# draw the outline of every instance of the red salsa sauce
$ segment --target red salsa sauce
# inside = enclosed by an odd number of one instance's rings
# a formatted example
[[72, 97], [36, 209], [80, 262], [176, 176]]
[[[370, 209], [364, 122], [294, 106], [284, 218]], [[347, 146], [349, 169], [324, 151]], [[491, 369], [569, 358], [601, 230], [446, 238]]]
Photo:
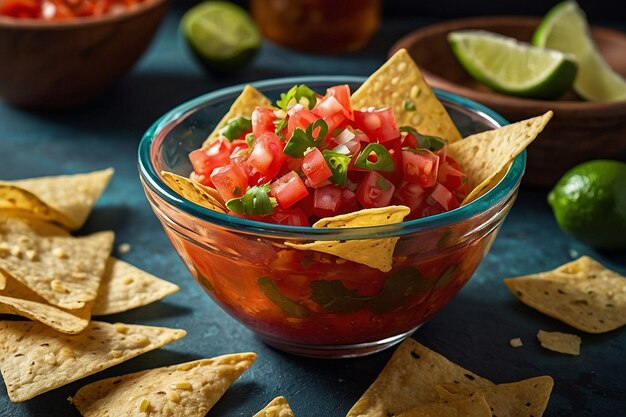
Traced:
[[353, 109], [350, 100], [350, 90], [346, 84], [328, 88], [324, 97], [317, 94], [304, 85], [300, 85], [283, 94], [274, 107], [257, 107], [250, 118], [236, 117], [221, 129], [219, 136], [207, 146], [189, 153], [193, 168], [191, 178], [218, 191], [231, 215], [284, 225], [309, 226], [319, 219], [369, 208], [403, 205], [411, 209], [408, 220], [445, 212], [459, 207], [468, 190], [466, 176], [455, 161], [447, 153], [446, 139], [421, 134], [409, 126], [398, 126], [392, 108]]
[[38, 19], [54, 21], [65, 21], [80, 17], [99, 16], [118, 13], [134, 7], [145, 0], [0, 0], [0, 15], [16, 18], [29, 19]]

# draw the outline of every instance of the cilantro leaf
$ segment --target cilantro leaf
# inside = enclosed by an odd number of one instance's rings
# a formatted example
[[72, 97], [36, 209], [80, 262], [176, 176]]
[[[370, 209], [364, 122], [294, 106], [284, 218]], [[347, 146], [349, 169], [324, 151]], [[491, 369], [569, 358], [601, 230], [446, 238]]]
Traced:
[[276, 106], [284, 111], [286, 111], [294, 105], [299, 103], [304, 104], [311, 110], [315, 105], [317, 100], [317, 96], [315, 92], [307, 86], [303, 84], [294, 86], [286, 93], [281, 93], [280, 99], [276, 101]]
[[264, 185], [248, 187], [247, 191], [242, 197], [230, 199], [226, 203], [226, 207], [235, 213], [249, 215], [263, 215], [272, 214], [276, 203], [275, 199], [269, 196], [270, 188], [269, 183]]

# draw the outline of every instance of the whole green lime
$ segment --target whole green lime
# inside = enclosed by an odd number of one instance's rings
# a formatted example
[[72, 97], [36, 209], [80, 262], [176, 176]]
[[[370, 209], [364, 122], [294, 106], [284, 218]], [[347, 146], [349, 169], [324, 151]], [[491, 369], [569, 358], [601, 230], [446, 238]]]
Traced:
[[548, 195], [548, 201], [552, 208], [557, 221], [563, 231], [578, 240], [599, 249], [626, 249], [626, 163], [609, 160], [595, 160], [580, 164], [568, 171], [558, 182]]
[[245, 9], [233, 3], [224, 1], [205, 1], [189, 9], [183, 16], [180, 23], [180, 29], [187, 44], [199, 62], [211, 72], [218, 74], [228, 74], [240, 70], [252, 60], [261, 46], [262, 38], [256, 25]]

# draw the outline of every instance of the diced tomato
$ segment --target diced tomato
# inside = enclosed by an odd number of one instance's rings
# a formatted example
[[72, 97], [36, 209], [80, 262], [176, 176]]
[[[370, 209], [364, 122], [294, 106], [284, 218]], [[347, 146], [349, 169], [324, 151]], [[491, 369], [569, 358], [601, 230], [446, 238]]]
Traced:
[[294, 110], [297, 106], [300, 109], [296, 111], [289, 111], [290, 115], [288, 119], [287, 126], [287, 131], [286, 140], [290, 139], [293, 133], [296, 128], [300, 128], [304, 130], [312, 123], [321, 118], [309, 110], [300, 105], [296, 105], [290, 110]]
[[362, 206], [366, 208], [383, 207], [389, 205], [390, 202], [395, 190], [395, 186], [376, 171], [371, 171], [360, 184], [357, 190], [356, 195], [357, 199]]
[[407, 181], [403, 181], [398, 188], [394, 191], [393, 201], [396, 201], [396, 204], [404, 205], [408, 207], [413, 211], [419, 207], [425, 201], [426, 195], [425, 191], [420, 185], [411, 183]]
[[406, 133], [402, 138], [402, 147], [418, 148], [419, 146], [418, 145], [417, 138], [413, 135], [409, 133]]
[[393, 111], [391, 108], [383, 108], [381, 109], [375, 109], [364, 111], [354, 111], [354, 118], [356, 127], [366, 133], [370, 139], [375, 139], [382, 143], [386, 141], [395, 139], [401, 136], [397, 125]]
[[438, 182], [440, 183], [455, 195], [459, 192], [462, 194], [466, 193], [467, 185], [467, 176], [451, 164], [450, 161], [454, 161], [451, 157], [446, 157], [444, 162], [440, 164], [438, 172]]
[[425, 188], [433, 187], [437, 182], [439, 158], [436, 154], [426, 149], [419, 149], [415, 150], [402, 150], [402, 157], [404, 173], [404, 179], [409, 182], [420, 185]]
[[41, 16], [41, 11], [42, 9], [41, 2], [33, 0], [5, 0], [0, 3], [0, 15], [3, 15], [18, 18], [37, 18]]
[[275, 114], [273, 109], [269, 108], [261, 107], [257, 107], [252, 114], [252, 131], [255, 138], [258, 138], [265, 133], [269, 132], [274, 133], [276, 129], [274, 122], [277, 118]]
[[327, 96], [332, 96], [340, 103], [343, 108], [342, 112], [346, 118], [352, 121], [354, 120], [354, 115], [350, 98], [351, 95], [349, 86], [346, 84], [331, 87], [327, 89]]
[[267, 132], [256, 138], [255, 145], [247, 161], [247, 163], [258, 171], [265, 179], [270, 180], [274, 178], [280, 170], [282, 165], [285, 160], [286, 156], [283, 152], [284, 144], [278, 136], [272, 132]]
[[272, 220], [277, 224], [287, 225], [294, 226], [309, 226], [308, 217], [302, 209], [298, 208], [293, 208], [285, 209], [277, 208], [271, 216]]
[[427, 199], [427, 203], [431, 206], [437, 206], [441, 207], [444, 211], [448, 211], [459, 207], [460, 205], [459, 201], [453, 196], [454, 195], [441, 184], [436, 184], [431, 193]]
[[389, 152], [392, 159], [394, 163], [394, 170], [389, 172], [380, 172], [383, 176], [394, 184], [398, 184], [402, 181], [404, 168], [403, 164], [402, 149], [401, 138], [397, 138], [383, 143], [382, 144]]
[[210, 177], [213, 184], [224, 201], [227, 201], [233, 198], [237, 198], [241, 197], [245, 194], [248, 184], [248, 179], [246, 173], [241, 169], [239, 165], [233, 163], [214, 169]]
[[291, 172], [281, 177], [270, 184], [270, 192], [276, 199], [280, 207], [284, 209], [288, 208], [308, 195], [308, 191], [304, 183], [295, 171], [291, 171]]
[[189, 158], [196, 174], [201, 175], [210, 176], [214, 168], [216, 168], [230, 163], [231, 144], [229, 140], [221, 136], [214, 141], [208, 147], [192, 151], [189, 155]]
[[238, 139], [231, 141], [231, 151], [230, 158], [233, 159], [242, 156], [246, 155], [249, 150], [249, 146], [245, 140]]
[[302, 171], [306, 176], [312, 186], [316, 185], [332, 176], [332, 172], [325, 160], [322, 153], [317, 147], [311, 150], [304, 156], [301, 167]]
[[351, 190], [333, 185], [328, 185], [315, 190], [313, 204], [313, 213], [319, 217], [327, 217], [354, 211], [357, 209], [355, 194]]

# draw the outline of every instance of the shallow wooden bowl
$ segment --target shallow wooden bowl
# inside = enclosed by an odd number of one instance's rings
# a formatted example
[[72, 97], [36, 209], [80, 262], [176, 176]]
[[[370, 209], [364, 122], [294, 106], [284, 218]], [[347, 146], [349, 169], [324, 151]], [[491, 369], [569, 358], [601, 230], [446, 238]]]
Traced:
[[[469, 76], [455, 58], [446, 40], [447, 34], [452, 31], [466, 29], [481, 29], [495, 32], [528, 42], [541, 19], [530, 17], [495, 16], [470, 18], [444, 22], [423, 28], [411, 33], [400, 40], [391, 48], [390, 55], [401, 48], [406, 48], [420, 67], [431, 86], [452, 92], [479, 102], [495, 110], [512, 122], [535, 116], [551, 109], [555, 114], [545, 131], [528, 149], [528, 160], [525, 183], [543, 186], [552, 186], [568, 168], [586, 160], [601, 158], [623, 158], [626, 154], [626, 102], [587, 102], [579, 99], [571, 92], [556, 100], [539, 100], [519, 98], [496, 93]], [[619, 73], [626, 76], [626, 34], [606, 28], [592, 27], [592, 35], [599, 49], [609, 64]]]
[[79, 18], [65, 22], [50, 22], [37, 20], [0, 17], [0, 99], [17, 106], [32, 108], [58, 108], [74, 106], [90, 100], [125, 73], [144, 52], [163, 18], [167, 7], [167, 0], [147, 0], [132, 9], [121, 13], [98, 17]]

